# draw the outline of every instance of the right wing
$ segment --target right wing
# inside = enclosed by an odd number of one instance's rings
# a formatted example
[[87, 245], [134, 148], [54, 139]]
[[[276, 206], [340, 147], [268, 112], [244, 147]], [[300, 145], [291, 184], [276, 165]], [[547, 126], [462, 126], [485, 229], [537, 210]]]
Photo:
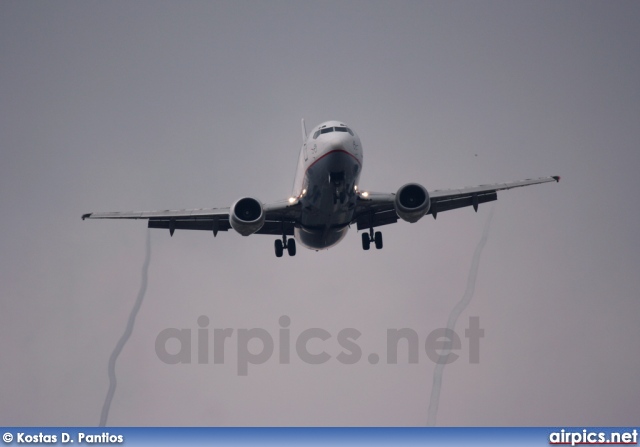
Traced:
[[[559, 182], [560, 176], [552, 176], [504, 183], [484, 185], [454, 189], [428, 191], [430, 199], [430, 207], [427, 213], [435, 217], [440, 212], [471, 206], [477, 210], [479, 204], [497, 200], [497, 191], [506, 190], [514, 188], [549, 182]], [[368, 193], [365, 198], [361, 193], [359, 197], [353, 223], [357, 223], [357, 229], [360, 230], [395, 223], [400, 219], [395, 210], [395, 201], [396, 193]]]
[[550, 176], [533, 179], [485, 185], [455, 189], [439, 190], [429, 191], [431, 202], [431, 207], [429, 213], [435, 218], [438, 212], [469, 206], [473, 206], [477, 210], [478, 204], [497, 200], [497, 191], [513, 189], [514, 188], [550, 182], [560, 182], [560, 176]]
[[[215, 237], [219, 231], [228, 231], [231, 227], [229, 220], [230, 207], [222, 208], [182, 210], [147, 211], [115, 212], [107, 212], [89, 213], [82, 215], [82, 219], [148, 219], [148, 228], [169, 229], [171, 236], [176, 229], [183, 230], [197, 230], [212, 231]], [[294, 226], [300, 221], [299, 214], [300, 207], [297, 202], [292, 204], [283, 201], [264, 205], [265, 223], [255, 234], [288, 235], [293, 235]]]

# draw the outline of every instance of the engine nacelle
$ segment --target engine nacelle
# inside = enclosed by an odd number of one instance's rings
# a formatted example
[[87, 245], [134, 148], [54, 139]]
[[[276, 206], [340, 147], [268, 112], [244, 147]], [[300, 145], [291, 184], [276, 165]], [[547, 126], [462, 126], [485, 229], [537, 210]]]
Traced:
[[261, 229], [265, 221], [265, 215], [262, 203], [256, 199], [250, 197], [246, 197], [237, 200], [231, 207], [229, 215], [229, 219], [231, 227], [240, 234], [244, 236], [250, 235]]
[[409, 183], [400, 187], [395, 196], [395, 210], [398, 216], [405, 221], [412, 223], [416, 222], [424, 216], [429, 211], [430, 205], [430, 200], [428, 192], [422, 185], [415, 183]]

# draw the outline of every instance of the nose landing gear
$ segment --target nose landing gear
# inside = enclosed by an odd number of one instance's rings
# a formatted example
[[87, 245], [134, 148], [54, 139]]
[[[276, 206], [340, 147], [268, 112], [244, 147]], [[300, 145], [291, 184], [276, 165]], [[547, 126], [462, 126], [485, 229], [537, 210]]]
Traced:
[[341, 191], [337, 188], [333, 195], [333, 202], [335, 206], [339, 201], [341, 203], [339, 204], [344, 204], [346, 200], [347, 196], [345, 191]]
[[333, 204], [335, 205], [339, 202], [340, 204], [344, 204], [347, 198], [345, 179], [346, 179], [344, 170], [339, 172], [330, 172], [328, 181], [335, 189], [333, 195]]

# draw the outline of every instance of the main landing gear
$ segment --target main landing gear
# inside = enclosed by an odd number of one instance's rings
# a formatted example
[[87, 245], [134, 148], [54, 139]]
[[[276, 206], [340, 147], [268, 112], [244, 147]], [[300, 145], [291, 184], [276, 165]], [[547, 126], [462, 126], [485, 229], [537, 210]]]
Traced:
[[365, 250], [369, 250], [372, 239], [375, 244], [376, 249], [382, 249], [383, 247], [382, 235], [380, 231], [374, 232], [373, 228], [370, 228], [369, 233], [362, 233], [362, 248]]
[[282, 240], [280, 239], [275, 240], [275, 245], [274, 243], [276, 257], [282, 257], [285, 247], [289, 255], [290, 256], [295, 256], [296, 252], [296, 244], [295, 239], [291, 238], [288, 241], [286, 235], [283, 235]]

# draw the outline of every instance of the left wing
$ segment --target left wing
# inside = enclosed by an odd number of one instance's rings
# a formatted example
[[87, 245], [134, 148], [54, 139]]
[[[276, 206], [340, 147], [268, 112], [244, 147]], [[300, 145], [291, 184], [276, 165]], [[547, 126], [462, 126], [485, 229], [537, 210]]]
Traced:
[[[231, 227], [229, 220], [230, 207], [221, 208], [182, 210], [111, 212], [89, 213], [82, 215], [82, 219], [148, 219], [148, 228], [154, 228], [169, 229], [171, 236], [177, 228], [178, 230], [199, 230], [212, 231], [215, 237], [219, 231], [228, 231]], [[278, 202], [264, 205], [265, 223], [255, 234], [292, 235], [295, 224], [299, 222], [300, 207], [298, 203]]]
[[[479, 204], [497, 200], [497, 191], [550, 182], [559, 182], [560, 176], [545, 177], [511, 182], [454, 189], [428, 191], [430, 199], [430, 207], [427, 213], [436, 218], [438, 213], [454, 209], [471, 206], [477, 211]], [[357, 229], [360, 230], [395, 223], [399, 218], [395, 210], [395, 203], [396, 193], [385, 194], [377, 193], [368, 193], [366, 197], [360, 194], [353, 223], [357, 223]]]

